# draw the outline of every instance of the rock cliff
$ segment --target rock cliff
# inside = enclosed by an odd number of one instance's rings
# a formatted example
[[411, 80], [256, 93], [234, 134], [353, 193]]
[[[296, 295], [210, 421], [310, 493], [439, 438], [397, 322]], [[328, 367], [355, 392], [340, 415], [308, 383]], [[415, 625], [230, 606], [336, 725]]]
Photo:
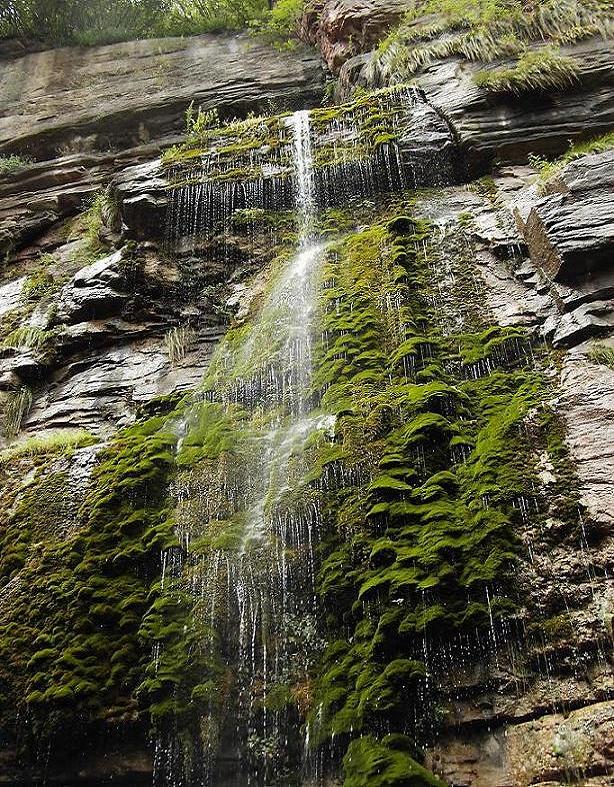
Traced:
[[[322, 351], [317, 358], [321, 400], [332, 402], [340, 429], [299, 486], [303, 500], [343, 488], [359, 495], [325, 499], [341, 528], [322, 540], [320, 593], [338, 655], [265, 705], [266, 673], [256, 698], [269, 711], [303, 719], [332, 764], [313, 784], [339, 784], [344, 753], [346, 785], [411, 783], [377, 781], [375, 775], [408, 759], [418, 784], [487, 787], [610, 784], [614, 767], [614, 684], [612, 676], [614, 469], [614, 49], [608, 24], [561, 42], [559, 57], [575, 61], [570, 84], [524, 91], [486, 90], [476, 74], [509, 72], [519, 55], [497, 53], [486, 64], [446, 45], [457, 33], [435, 18], [414, 40], [403, 26], [416, 3], [380, 0], [326, 0], [314, 3], [301, 20], [301, 36], [312, 48], [280, 53], [251, 37], [213, 35], [26, 53], [0, 52], [0, 154], [30, 157], [18, 169], [0, 175], [0, 384], [3, 418], [0, 512], [0, 784], [151, 784], [153, 764], [177, 756], [167, 736], [169, 720], [205, 737], [205, 723], [189, 709], [232, 693], [231, 661], [214, 640], [203, 654], [174, 597], [164, 595], [164, 579], [189, 570], [192, 589], [201, 581], [205, 550], [187, 567], [178, 557], [191, 526], [211, 515], [222, 470], [227, 488], [242, 489], [211, 446], [246, 428], [244, 415], [206, 420], [216, 398], [200, 385], [206, 372], [221, 375], [216, 348], [235, 348], [272, 290], [268, 272], [290, 257], [298, 235], [289, 112], [310, 107], [318, 231], [335, 245], [329, 263], [327, 337], [344, 345], [345, 367]], [[217, 785], [232, 785], [238, 756], [222, 720]], [[184, 113], [190, 103], [218, 113], [198, 138], [184, 142]], [[357, 718], [365, 724], [363, 742], [392, 732], [415, 746], [381, 737], [378, 766], [349, 739]], [[381, 41], [401, 37], [411, 74], [390, 68]], [[216, 550], [227, 562], [236, 523], [226, 511], [213, 517], [228, 528]], [[430, 506], [462, 517], [457, 529], [423, 513]], [[413, 521], [438, 530], [439, 544], [423, 545]], [[277, 756], [269, 737], [249, 743], [265, 761]], [[341, 107], [323, 102], [326, 66]], [[315, 633], [303, 630], [293, 637], [321, 655]], [[364, 457], [379, 463], [380, 474], [362, 478]], [[357, 690], [335, 673], [335, 663], [357, 678]], [[402, 531], [390, 506], [408, 504]], [[164, 752], [151, 742], [151, 724], [163, 732]], [[268, 368], [257, 389], [263, 397], [275, 374]], [[287, 560], [302, 556], [297, 533]], [[211, 534], [200, 535], [201, 549], [211, 549]], [[277, 327], [263, 326], [274, 348]], [[350, 295], [361, 309], [342, 311]], [[410, 338], [399, 341], [397, 318]], [[377, 396], [363, 386], [377, 379]]]

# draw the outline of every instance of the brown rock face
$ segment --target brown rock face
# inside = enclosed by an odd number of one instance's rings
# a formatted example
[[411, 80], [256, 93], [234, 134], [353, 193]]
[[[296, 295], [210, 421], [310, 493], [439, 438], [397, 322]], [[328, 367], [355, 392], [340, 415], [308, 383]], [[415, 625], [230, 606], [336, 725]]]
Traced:
[[317, 44], [327, 65], [333, 73], [337, 73], [343, 64], [350, 58], [375, 46], [413, 4], [410, 0], [319, 0], [305, 15], [302, 21], [302, 36], [306, 41]]
[[155, 39], [88, 48], [67, 48], [28, 54], [0, 62], [0, 154], [15, 153], [27, 154], [39, 159], [56, 157], [60, 153], [128, 148], [182, 132], [183, 114], [191, 100], [205, 108], [216, 107], [222, 116], [238, 116], [274, 101], [297, 108], [315, 102], [321, 94], [321, 68], [317, 57], [310, 53], [281, 53], [247, 36], [202, 35], [190, 38]]

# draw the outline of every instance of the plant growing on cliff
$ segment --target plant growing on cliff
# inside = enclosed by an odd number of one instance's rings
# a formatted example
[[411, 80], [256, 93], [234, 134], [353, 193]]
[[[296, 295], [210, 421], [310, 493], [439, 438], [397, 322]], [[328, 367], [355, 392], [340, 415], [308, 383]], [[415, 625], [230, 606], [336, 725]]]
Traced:
[[22, 423], [24, 419], [28, 414], [32, 406], [33, 398], [31, 389], [27, 386], [23, 386], [18, 389], [4, 394], [2, 405], [3, 415], [4, 432], [5, 436], [11, 438], [17, 436], [21, 428]]
[[490, 93], [499, 94], [511, 93], [517, 95], [528, 92], [552, 90], [561, 90], [573, 84], [578, 79], [580, 71], [578, 63], [572, 58], [562, 56], [554, 49], [547, 47], [539, 50], [533, 50], [524, 52], [513, 67], [479, 71], [474, 77], [475, 84]]
[[599, 343], [592, 346], [588, 353], [588, 357], [592, 362], [606, 366], [614, 370], [614, 347]]
[[55, 469], [47, 462], [77, 447], [96, 442], [86, 434], [60, 435], [19, 446], [3, 457], [7, 462], [34, 463], [33, 476], [6, 518], [0, 538], [0, 575], [4, 584], [17, 575], [20, 579], [0, 622], [0, 683], [5, 686], [7, 664], [12, 671], [12, 694], [0, 694], [0, 713], [5, 721], [17, 706], [27, 708], [34, 735], [51, 741], [57, 733], [65, 737], [66, 725], [74, 718], [83, 722], [103, 719], [120, 721], [137, 713], [135, 693], [151, 657], [153, 642], [140, 632], [145, 613], [156, 600], [162, 550], [176, 543], [165, 497], [166, 485], [172, 472], [175, 437], [165, 430], [165, 415], [142, 421], [118, 433], [100, 453], [85, 495], [75, 493], [65, 472]]
[[220, 124], [219, 114], [217, 108], [204, 111], [200, 105], [196, 111], [193, 100], [189, 105], [185, 113], [185, 119], [186, 133], [189, 142], [196, 143], [201, 139], [206, 131]]
[[605, 152], [614, 149], [614, 131], [596, 138], [574, 143], [569, 148], [563, 155], [553, 161], [549, 161], [539, 156], [533, 155], [529, 155], [529, 164], [539, 172], [538, 185], [542, 189], [547, 182], [555, 178], [566, 165], [574, 161], [587, 155]]
[[42, 436], [33, 436], [22, 442], [17, 443], [0, 452], [0, 466], [9, 464], [17, 459], [24, 457], [34, 458], [43, 455], [60, 455], [70, 452], [74, 449], [93, 445], [97, 443], [99, 439], [86, 430], [76, 429], [68, 429], [55, 432]]
[[171, 366], [176, 366], [185, 356], [188, 351], [190, 344], [194, 337], [194, 331], [188, 326], [178, 326], [169, 330], [165, 336], [165, 345]]
[[453, 56], [460, 56], [471, 61], [490, 62], [498, 58], [516, 56], [533, 46], [543, 46], [544, 42], [555, 47], [598, 35], [608, 39], [613, 33], [612, 18], [606, 3], [595, 0], [551, 0], [529, 7], [520, 0], [419, 0], [399, 24], [381, 43], [369, 66], [369, 77], [374, 84], [403, 82], [429, 63]]
[[9, 156], [0, 156], [0, 176], [15, 173], [32, 163], [31, 159], [16, 155], [11, 155]]
[[37, 351], [41, 351], [52, 342], [57, 333], [37, 326], [28, 325], [21, 326], [13, 331], [2, 341], [2, 348], [19, 350], [30, 349]]

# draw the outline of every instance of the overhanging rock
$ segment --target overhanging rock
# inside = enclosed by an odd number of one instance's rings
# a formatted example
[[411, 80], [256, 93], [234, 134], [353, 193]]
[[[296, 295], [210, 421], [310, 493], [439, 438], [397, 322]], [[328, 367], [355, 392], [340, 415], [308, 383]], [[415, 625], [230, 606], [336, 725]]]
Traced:
[[[123, 222], [128, 235], [135, 238], [164, 236], [171, 240], [189, 236], [203, 236], [226, 224], [236, 210], [285, 209], [293, 206], [292, 138], [287, 115], [247, 119], [208, 130], [199, 138], [171, 151], [164, 159], [126, 169], [113, 181], [112, 188], [120, 203]], [[404, 189], [443, 185], [454, 181], [456, 176], [456, 141], [446, 121], [418, 89], [404, 87], [382, 90], [346, 105], [313, 110], [310, 114], [317, 201], [320, 209], [342, 204], [355, 197], [367, 198]]]

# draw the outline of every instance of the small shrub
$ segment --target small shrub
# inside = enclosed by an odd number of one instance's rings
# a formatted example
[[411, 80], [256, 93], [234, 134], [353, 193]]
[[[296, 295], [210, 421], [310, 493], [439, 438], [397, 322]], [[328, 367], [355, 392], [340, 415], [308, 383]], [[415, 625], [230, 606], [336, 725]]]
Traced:
[[578, 79], [579, 67], [576, 61], [571, 58], [562, 56], [550, 47], [535, 51], [526, 51], [512, 68], [478, 72], [474, 77], [474, 82], [481, 88], [490, 93], [501, 94], [509, 93], [518, 95], [523, 93], [553, 89], [563, 89], [570, 86]]
[[197, 111], [194, 107], [194, 101], [192, 101], [185, 112], [186, 133], [190, 141], [197, 142], [207, 130], [220, 125], [220, 120], [217, 108], [209, 110], [204, 110], [199, 106]]
[[299, 21], [305, 8], [305, 0], [279, 0], [262, 20], [253, 25], [254, 31], [279, 48], [291, 49], [295, 46]]
[[268, 0], [187, 0], [186, 2], [176, 3], [163, 15], [154, 31], [154, 35], [161, 36], [188, 36], [202, 33], [241, 30], [245, 29], [256, 21], [263, 19], [268, 12]]

